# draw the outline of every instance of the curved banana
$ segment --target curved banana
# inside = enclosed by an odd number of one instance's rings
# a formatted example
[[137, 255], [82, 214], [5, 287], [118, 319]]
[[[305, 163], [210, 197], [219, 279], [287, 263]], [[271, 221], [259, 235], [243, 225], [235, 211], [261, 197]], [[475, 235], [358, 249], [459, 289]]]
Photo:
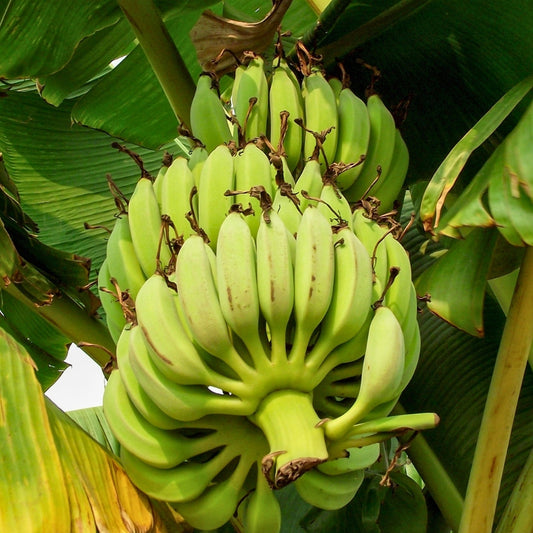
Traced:
[[[250, 191], [253, 187], [262, 186], [271, 198], [273, 193], [272, 186], [270, 162], [267, 156], [255, 143], [251, 142], [246, 144], [242, 152], [235, 156], [235, 189], [238, 191]], [[259, 226], [262, 209], [258, 198], [247, 193], [236, 195], [235, 202], [241, 204], [245, 210], [250, 205], [253, 210], [253, 214], [246, 216], [245, 220], [249, 226], [253, 237], [255, 238]]]
[[146, 279], [137, 258], [133, 244], [129, 224], [128, 217], [125, 215], [116, 219], [115, 224], [108, 240], [106, 250], [106, 261], [110, 276], [114, 278], [122, 291], [127, 291], [130, 296], [135, 300], [138, 292]]
[[330, 222], [334, 226], [342, 224], [346, 224], [351, 231], [353, 228], [352, 213], [351, 208], [347, 200], [333, 182], [327, 182], [323, 185], [320, 197], [321, 202], [318, 202], [317, 207]]
[[324, 510], [336, 510], [345, 506], [352, 500], [362, 484], [364, 477], [364, 472], [361, 470], [334, 475], [329, 475], [317, 469], [313, 469], [302, 476], [295, 481], [295, 487], [301, 498], [309, 504]]
[[188, 165], [188, 160], [183, 157], [176, 157], [165, 174], [161, 187], [162, 200], [161, 201], [161, 213], [170, 216], [176, 230], [177, 236], [182, 236], [186, 238], [191, 235], [194, 231], [186, 217], [187, 213], [191, 210], [191, 192], [195, 186], [193, 174]]
[[310, 205], [317, 206], [317, 201], [308, 199], [302, 193], [302, 191], [306, 191], [307, 195], [316, 198], [320, 198], [323, 186], [322, 174], [318, 157], [312, 156], [305, 164], [300, 175], [296, 181], [293, 191], [298, 197], [300, 201], [300, 209], [302, 212]]
[[222, 314], [226, 322], [244, 343], [251, 356], [256, 370], [265, 369], [269, 363], [269, 357], [265, 350], [260, 333], [260, 309], [257, 285], [255, 244], [250, 229], [243, 216], [237, 210], [229, 213], [221, 226], [217, 243], [216, 259], [218, 295]]
[[117, 342], [126, 323], [126, 320], [120, 303], [114, 295], [116, 289], [111, 282], [111, 277], [107, 263], [107, 259], [104, 259], [98, 273], [99, 298], [102, 306], [106, 314], [106, 323], [113, 340]]
[[202, 168], [198, 190], [198, 222], [209, 238], [211, 247], [215, 248], [220, 227], [233, 202], [232, 198], [224, 195], [227, 190], [234, 190], [235, 181], [234, 158], [228, 146], [219, 144], [209, 155]]
[[193, 438], [182, 436], [178, 430], [166, 430], [158, 428], [149, 423], [137, 410], [129, 398], [119, 372], [115, 370], [110, 375], [103, 395], [103, 411], [110, 428], [120, 445], [146, 464], [158, 468], [173, 468], [189, 458], [214, 449], [221, 445], [221, 440], [216, 432]]
[[399, 129], [396, 129], [395, 140], [391, 164], [386, 174], [382, 174], [378, 182], [371, 192], [372, 196], [377, 197], [380, 202], [378, 212], [382, 214], [390, 212], [393, 208], [403, 188], [409, 165], [409, 153], [408, 148], [401, 134]]
[[227, 324], [220, 305], [219, 298], [207, 246], [201, 237], [193, 235], [186, 240], [179, 253], [177, 258], [175, 278], [178, 286], [178, 295], [189, 327], [196, 342], [209, 353], [225, 362], [245, 381], [254, 379], [256, 373], [242, 358], [233, 345]]
[[332, 440], [339, 440], [345, 436], [353, 425], [360, 421], [376, 407], [395, 398], [402, 380], [405, 362], [405, 344], [401, 326], [392, 310], [385, 306], [380, 306], [375, 310], [369, 330], [359, 393], [356, 400], [343, 416], [324, 422], [324, 430], [328, 438]]
[[[370, 120], [368, 110], [364, 101], [354, 94], [350, 88], [343, 88], [339, 94], [338, 101], [339, 129], [336, 153], [334, 160], [336, 162], [341, 162], [346, 164], [357, 163], [364, 154], [366, 156], [369, 145], [370, 133]], [[364, 164], [359, 164], [344, 171], [337, 177], [336, 184], [342, 190], [348, 189], [355, 182], [362, 170]]]
[[276, 211], [270, 208], [261, 218], [256, 240], [257, 282], [259, 303], [261, 311], [267, 322], [271, 339], [271, 359], [273, 363], [278, 364], [286, 360], [286, 341], [287, 329], [294, 305], [294, 286], [293, 263], [290, 239], [294, 240], [292, 236], [288, 235], [285, 225]]
[[128, 205], [128, 220], [134, 249], [144, 274], [148, 278], [161, 266], [165, 266], [169, 263], [171, 255], [169, 247], [165, 240], [162, 230], [162, 222], [160, 208], [153, 187], [152, 180], [143, 176], [137, 183]]
[[[334, 92], [321, 71], [317, 69], [313, 69], [302, 81], [302, 92], [304, 101], [305, 117], [305, 125], [306, 129], [319, 134], [328, 132], [322, 144], [323, 153], [320, 154], [320, 159], [321, 165], [329, 164], [334, 162], [337, 144], [338, 134], [338, 114], [336, 98]], [[308, 159], [312, 154], [315, 149], [316, 143], [315, 136], [307, 132], [304, 138], [304, 158]], [[324, 162], [324, 155], [326, 159]]]
[[[274, 67], [270, 80], [269, 95], [269, 112], [270, 116], [269, 127], [269, 137], [272, 145], [278, 149], [283, 134], [282, 149], [286, 156], [289, 168], [294, 171], [299, 164], [302, 152], [303, 130], [294, 119], [304, 119], [303, 102], [300, 87], [292, 72], [284, 60], [280, 59], [278, 65]], [[287, 112], [285, 131], [282, 132], [282, 112]]]
[[322, 472], [331, 476], [362, 470], [371, 466], [378, 460], [381, 452], [379, 443], [375, 443], [359, 448], [350, 448], [346, 450], [347, 456], [334, 459], [328, 461], [320, 464], [317, 468]]
[[152, 425], [158, 428], [166, 430], [176, 429], [182, 427], [183, 423], [169, 416], [158, 407], [140, 385], [138, 380], [131, 366], [129, 355], [129, 345], [132, 326], [124, 327], [116, 346], [116, 354], [118, 371], [129, 398], [139, 413]]
[[224, 448], [207, 461], [203, 462], [187, 461], [173, 468], [164, 469], [151, 466], [139, 459], [125, 448], [121, 446], [120, 457], [122, 465], [135, 485], [147, 495], [162, 501], [175, 502], [193, 501], [202, 495], [215, 477], [234, 457], [234, 451], [230, 448]]
[[269, 99], [268, 90], [268, 83], [264, 68], [264, 61], [262, 57], [254, 55], [247, 65], [240, 65], [235, 71], [235, 79], [231, 96], [232, 106], [239, 125], [243, 131], [245, 141], [263, 136], [267, 134], [268, 106]]
[[279, 533], [281, 526], [281, 511], [279, 503], [276, 497], [259, 468], [257, 475], [257, 479], [255, 489], [247, 498], [244, 502], [245, 506], [243, 521], [245, 533]]
[[371, 260], [363, 244], [348, 227], [344, 227], [335, 234], [334, 252], [335, 262], [334, 282], [331, 302], [320, 326], [320, 333], [316, 343], [306, 358], [306, 365], [318, 365], [338, 346], [356, 336], [365, 323], [372, 310], [372, 277]]
[[371, 184], [376, 178], [378, 174], [378, 167], [381, 167], [381, 176], [387, 176], [392, 163], [392, 159], [396, 135], [396, 128], [394, 118], [381, 99], [377, 94], [372, 94], [367, 101], [367, 107], [370, 123], [370, 134], [366, 156], [359, 175], [352, 186], [344, 190], [345, 197], [351, 202], [358, 202], [366, 193], [374, 197], [373, 190], [367, 192]]
[[205, 147], [201, 145], [198, 145], [193, 148], [190, 153], [190, 156], [188, 161], [188, 165], [193, 175], [195, 185], [198, 187], [199, 186], [201, 170], [209, 154], [209, 153]]
[[147, 349], [155, 364], [166, 377], [175, 382], [182, 385], [195, 385], [216, 386], [227, 392], [237, 393], [242, 391], [242, 383], [228, 378], [212, 370], [204, 361], [189, 335], [187, 329], [183, 326], [178, 308], [180, 304], [177, 293], [168, 287], [164, 277], [155, 273], [143, 286], [136, 301], [136, 310], [138, 323], [147, 344]]
[[335, 266], [332, 229], [329, 222], [317, 208], [309, 207], [304, 212], [299, 226], [296, 241], [296, 253], [294, 267], [295, 295], [294, 299], [295, 329], [295, 336], [289, 359], [296, 362], [303, 362], [313, 333], [326, 314], [332, 298]]
[[228, 414], [244, 416], [251, 414], [255, 410], [256, 399], [243, 399], [236, 396], [215, 393], [205, 386], [183, 385], [177, 384], [169, 379], [158, 369], [149, 353], [140, 328], [132, 328], [129, 349], [129, 355], [132, 368], [141, 386], [159, 408], [169, 416], [185, 422], [197, 420], [209, 414]]
[[190, 115], [191, 128], [194, 136], [204, 144], [208, 152], [212, 152], [217, 146], [228, 142], [232, 139], [232, 135], [227, 114], [223, 104], [218, 94], [218, 85], [215, 79], [208, 73], [204, 73], [199, 78], [193, 99], [191, 104]]
[[215, 530], [224, 525], [236, 511], [239, 502], [245, 494], [243, 487], [253, 462], [249, 456], [245, 455], [239, 458], [239, 462], [228, 478], [208, 486], [197, 498], [191, 501], [175, 502], [173, 506], [189, 525], [199, 530], [210, 531]]
[[296, 198], [290, 186], [283, 185], [277, 189], [272, 204], [272, 209], [278, 213], [289, 233], [292, 235], [296, 234], [301, 223], [302, 215], [300, 210], [293, 200], [293, 198]]
[[164, 177], [165, 174], [168, 168], [168, 167], [164, 165], [162, 166], [161, 166], [154, 180], [153, 185], [154, 191], [160, 207], [161, 207], [162, 196], [161, 191], [161, 187]]

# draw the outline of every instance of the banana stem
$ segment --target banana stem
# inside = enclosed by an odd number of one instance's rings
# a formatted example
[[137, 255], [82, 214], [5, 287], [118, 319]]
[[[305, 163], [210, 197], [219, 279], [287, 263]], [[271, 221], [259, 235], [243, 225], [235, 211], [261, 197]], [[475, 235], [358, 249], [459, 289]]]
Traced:
[[195, 89], [195, 84], [165, 25], [155, 4], [152, 0], [116, 0], [128, 20], [145, 54], [155, 73], [176, 116], [181, 123], [188, 128], [190, 127], [190, 109]]
[[505, 508], [503, 515], [499, 522], [495, 533], [530, 533], [533, 522], [533, 507], [531, 503], [533, 500], [533, 450], [531, 450], [527, 461], [519, 477]]
[[521, 266], [502, 337], [487, 398], [466, 493], [464, 509], [458, 533], [491, 533], [500, 485], [514, 418], [521, 386], [533, 339], [533, 247], [527, 247]]
[[40, 315], [66, 337], [76, 344], [83, 342], [96, 346], [85, 345], [83, 349], [93, 360], [103, 367], [109, 362], [110, 356], [105, 350], [115, 354], [115, 344], [103, 323], [89, 316], [87, 312], [66, 295], [55, 296], [50, 304], [38, 306], [19, 291], [16, 284], [12, 283], [3, 288], [19, 301]]
[[312, 398], [310, 394], [291, 390], [280, 390], [272, 393], [263, 399], [255, 414], [251, 417], [253, 422], [260, 427], [268, 441], [271, 452], [263, 458], [263, 471], [269, 482], [275, 488], [281, 488], [295, 480], [306, 471], [320, 463], [327, 460], [328, 456], [323, 429], [317, 426], [319, 419], [312, 405]]

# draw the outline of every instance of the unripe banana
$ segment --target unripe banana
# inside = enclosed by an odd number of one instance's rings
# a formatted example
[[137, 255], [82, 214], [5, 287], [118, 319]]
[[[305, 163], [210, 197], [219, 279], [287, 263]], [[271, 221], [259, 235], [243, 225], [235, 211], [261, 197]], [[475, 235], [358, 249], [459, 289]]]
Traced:
[[[273, 194], [271, 176], [271, 169], [269, 160], [265, 153], [254, 143], [248, 143], [240, 154], [235, 156], [235, 189], [238, 191], [249, 191], [253, 187], [262, 186], [271, 198]], [[248, 193], [236, 195], [235, 199], [235, 203], [240, 203], [245, 210], [249, 204], [253, 210], [253, 214], [246, 216], [245, 220], [249, 226], [252, 234], [255, 238], [259, 226], [262, 209], [258, 198], [252, 196]]]
[[288, 165], [286, 157], [272, 152], [269, 157], [271, 161], [272, 190], [275, 193], [281, 184], [284, 183], [288, 184], [293, 188], [295, 185], [295, 179]]
[[[338, 104], [338, 102], [340, 94], [343, 89], [343, 82], [338, 78], [334, 77], [328, 79], [328, 83], [329, 83], [335, 95]], [[340, 121], [340, 116], [339, 119]]]
[[133, 245], [139, 263], [146, 277], [150, 277], [160, 266], [165, 267], [170, 260], [171, 254], [162, 230], [162, 223], [160, 208], [150, 179], [143, 177], [137, 183], [128, 205], [128, 218]]
[[336, 510], [345, 506], [352, 500], [362, 484], [364, 478], [364, 474], [363, 470], [330, 476], [317, 469], [313, 469], [308, 472], [295, 481], [295, 486], [302, 499], [311, 505], [326, 510]]
[[111, 277], [107, 263], [107, 259], [104, 259], [99, 271], [98, 276], [99, 298], [102, 306], [106, 314], [106, 323], [113, 339], [116, 343], [126, 323], [126, 319], [122, 310], [121, 305], [114, 295], [117, 289], [111, 282]]
[[182, 236], [186, 238], [194, 232], [189, 222], [186, 217], [186, 214], [191, 211], [191, 192], [195, 186], [193, 174], [188, 165], [188, 160], [183, 157], [176, 157], [167, 171], [164, 177], [161, 187], [162, 198], [161, 205], [161, 212], [170, 217], [176, 230], [177, 236]]
[[251, 466], [251, 460], [245, 456], [241, 456], [238, 465], [227, 479], [208, 486], [195, 500], [184, 502], [178, 502], [172, 505], [184, 519], [195, 529], [207, 531], [216, 530], [228, 522], [236, 510], [239, 502], [245, 494], [243, 486]]
[[270, 128], [270, 143], [278, 149], [282, 133], [281, 129], [282, 121], [280, 113], [288, 112], [286, 119], [286, 129], [283, 140], [283, 151], [286, 155], [288, 167], [294, 172], [300, 160], [302, 151], [303, 129], [295, 123], [295, 119], [304, 119], [303, 102], [300, 87], [292, 72], [284, 60], [280, 60], [280, 64], [274, 68], [271, 76], [269, 94]]
[[353, 228], [352, 213], [351, 208], [347, 200], [344, 196], [338, 189], [333, 182], [326, 182], [323, 186], [320, 196], [321, 202], [319, 202], [317, 206], [324, 216], [329, 220], [332, 225], [346, 224], [351, 231]]
[[306, 360], [309, 365], [321, 363], [334, 348], [356, 336], [360, 329], [364, 326], [371, 311], [372, 297], [372, 274], [370, 258], [363, 244], [348, 227], [343, 227], [335, 236], [334, 251], [335, 263], [334, 282], [331, 302], [321, 324], [319, 338]]
[[347, 456], [331, 460], [321, 464], [317, 467], [321, 472], [331, 476], [362, 470], [371, 466], [378, 460], [381, 452], [379, 443], [375, 443], [359, 448], [350, 448], [346, 450]]
[[232, 132], [230, 128], [227, 115], [221, 100], [218, 94], [216, 81], [208, 74], [200, 75], [191, 105], [190, 116], [191, 126], [193, 134], [197, 138], [205, 145], [206, 149], [210, 152], [220, 145], [228, 142], [232, 139]]
[[309, 207], [304, 212], [299, 226], [296, 242], [296, 253], [294, 270], [295, 290], [295, 302], [294, 306], [295, 320], [295, 337], [289, 358], [300, 363], [304, 360], [312, 334], [326, 314], [332, 298], [334, 275], [334, 254], [332, 229], [328, 221], [317, 208]]
[[205, 231], [209, 238], [211, 247], [215, 249], [219, 229], [233, 202], [232, 198], [224, 195], [227, 190], [234, 190], [235, 186], [234, 158], [228, 146], [219, 144], [210, 154], [203, 166], [200, 178], [198, 205], [198, 221], [201, 228]]
[[234, 452], [229, 448], [223, 449], [206, 462], [197, 462], [189, 461], [169, 469], [164, 469], [153, 467], [142, 461], [122, 446], [120, 453], [121, 462], [134, 484], [147, 495], [162, 501], [174, 502], [191, 501], [203, 494], [217, 474], [234, 458]]
[[278, 188], [275, 194], [272, 204], [272, 209], [278, 213], [289, 233], [292, 235], [296, 234], [300, 225], [302, 217], [301, 211], [292, 198], [296, 198], [290, 186], [285, 186], [285, 185]]
[[201, 171], [209, 153], [205, 147], [199, 145], [194, 147], [190, 153], [188, 165], [193, 175], [195, 186], [199, 187]]
[[370, 134], [368, 147], [362, 169], [352, 186], [346, 189], [344, 193], [347, 199], [351, 202], [358, 202], [366, 193], [373, 197], [373, 190], [367, 193], [370, 186], [376, 178], [378, 174], [378, 167], [381, 167], [381, 175], [386, 177], [391, 166], [396, 134], [396, 128], [394, 118], [381, 99], [377, 94], [372, 94], [367, 101], [367, 108], [370, 121]]
[[304, 167], [293, 188], [293, 192], [296, 194], [300, 201], [300, 209], [302, 212], [310, 205], [317, 206], [317, 201], [308, 199], [301, 191], [305, 191], [307, 195], [316, 198], [320, 198], [323, 186], [322, 175], [318, 158], [312, 157], [305, 163]]
[[168, 168], [168, 167], [164, 165], [162, 166], [161, 166], [155, 179], [154, 178], [153, 186], [159, 206], [161, 207], [162, 198], [161, 187], [163, 180], [165, 174]]
[[269, 486], [260, 469], [257, 476], [256, 488], [248, 497], [245, 501], [245, 508], [243, 521], [245, 533], [279, 533], [281, 526], [281, 511], [279, 503], [273, 491]]
[[[313, 70], [309, 75], [304, 77], [302, 84], [302, 91], [304, 100], [305, 118], [305, 128], [317, 133], [328, 131], [322, 146], [324, 153], [320, 155], [320, 159], [321, 165], [325, 165], [324, 156], [325, 155], [328, 164], [334, 162], [337, 144], [338, 130], [338, 114], [335, 93], [320, 70]], [[316, 141], [314, 136], [306, 131], [304, 142], [304, 159], [310, 158], [315, 148]]]
[[141, 329], [137, 327], [132, 329], [129, 348], [129, 355], [132, 368], [141, 386], [159, 408], [169, 416], [185, 422], [197, 420], [209, 414], [228, 414], [246, 416], [254, 411], [257, 400], [245, 400], [234, 396], [218, 394], [203, 386], [187, 386], [178, 384], [170, 380], [158, 369], [148, 351]]
[[359, 394], [355, 402], [345, 414], [333, 420], [325, 421], [324, 428], [327, 437], [333, 440], [341, 439], [348, 433], [353, 425], [360, 421], [376, 407], [395, 398], [403, 376], [405, 361], [405, 345], [401, 326], [393, 312], [388, 307], [380, 306], [375, 311], [369, 331]]
[[147, 281], [139, 292], [136, 304], [137, 319], [145, 340], [149, 346], [148, 351], [154, 362], [159, 369], [166, 377], [179, 384], [186, 385], [215, 385], [228, 392], [242, 391], [242, 383], [229, 379], [213, 371], [205, 362], [189, 336], [187, 329], [182, 324], [179, 309], [180, 303], [177, 293], [168, 287], [164, 277], [158, 274], [153, 274]]
[[[345, 88], [340, 92], [338, 101], [339, 129], [337, 147], [335, 158], [335, 162], [340, 162], [348, 164], [358, 162], [362, 155], [366, 155], [369, 144], [370, 132], [370, 122], [369, 115], [366, 104], [348, 88]], [[359, 164], [347, 170], [339, 175], [336, 182], [338, 187], [342, 190], [348, 189], [356, 180], [361, 172], [364, 164]]]
[[127, 215], [124, 215], [117, 218], [107, 243], [106, 254], [106, 261], [110, 277], [113, 277], [122, 291], [127, 291], [130, 296], [135, 300], [138, 292], [146, 279], [137, 258], [133, 244]]
[[398, 198], [404, 184], [409, 165], [409, 152], [406, 144], [399, 130], [400, 129], [396, 129], [394, 148], [392, 157], [392, 161], [388, 170], [387, 174], [382, 174], [376, 186], [372, 189], [371, 194], [379, 199], [380, 203], [377, 211], [382, 214], [391, 211], [394, 207], [394, 203]]
[[260, 224], [257, 235], [257, 268], [258, 294], [261, 311], [267, 322], [271, 338], [271, 358], [273, 363], [279, 363], [286, 360], [286, 340], [287, 328], [292, 312], [294, 304], [294, 285], [292, 252], [290, 240], [295, 240], [292, 236], [288, 235], [286, 228], [277, 212], [271, 209], [261, 216]]
[[124, 448], [148, 465], [158, 468], [173, 468], [189, 458], [216, 448], [221, 445], [220, 439], [217, 433], [209, 433], [205, 436], [190, 438], [184, 437], [177, 431], [169, 431], [158, 428], [149, 423], [137, 410], [130, 400], [119, 373], [116, 369], [111, 373], [106, 386], [103, 398], [103, 406], [104, 414], [113, 434]]
[[176, 429], [182, 427], [183, 423], [169, 416], [158, 407], [140, 385], [132, 369], [129, 357], [129, 349], [130, 335], [133, 328], [127, 325], [123, 330], [117, 343], [116, 348], [116, 354], [118, 370], [123, 384], [131, 401], [135, 407], [149, 423], [158, 428], [166, 430]]
[[244, 343], [251, 356], [256, 369], [264, 369], [268, 362], [268, 356], [264, 348], [260, 334], [260, 309], [257, 285], [255, 244], [248, 226], [240, 212], [234, 211], [229, 213], [221, 226], [217, 243], [216, 263], [220, 308], [225, 321]]
[[[245, 141], [263, 136], [267, 134], [268, 106], [269, 97], [268, 92], [268, 83], [264, 68], [264, 60], [259, 56], [254, 56], [249, 62], [247, 66], [241, 65], [235, 70], [235, 79], [231, 99], [235, 115], [240, 126], [244, 131]], [[251, 99], [256, 99], [255, 103], [250, 109], [251, 103]]]
[[370, 257], [371, 257], [374, 274], [374, 282], [379, 282], [379, 288], [374, 291], [377, 298], [381, 298], [381, 292], [387, 282], [389, 277], [387, 251], [384, 239], [387, 231], [375, 221], [371, 219], [364, 208], [357, 208], [353, 214], [353, 222], [354, 232], [365, 246]]
[[247, 365], [233, 345], [230, 337], [229, 330], [220, 306], [219, 299], [207, 246], [201, 237], [193, 235], [186, 240], [179, 253], [177, 258], [175, 278], [178, 286], [178, 295], [189, 327], [197, 343], [209, 353], [225, 362], [245, 381], [255, 375], [255, 371]]

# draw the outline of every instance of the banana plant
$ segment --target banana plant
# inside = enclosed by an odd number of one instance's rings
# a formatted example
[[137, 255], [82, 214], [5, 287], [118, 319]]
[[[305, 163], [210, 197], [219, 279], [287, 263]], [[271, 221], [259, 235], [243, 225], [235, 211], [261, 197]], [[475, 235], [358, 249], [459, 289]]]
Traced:
[[[289, 61], [298, 57], [298, 42], [323, 58], [328, 77], [349, 76], [353, 92], [364, 98], [376, 91], [396, 116], [411, 157], [402, 196], [401, 223], [408, 228], [401, 241], [408, 250], [420, 305], [421, 357], [412, 380], [403, 393], [394, 414], [434, 411], [441, 418], [438, 426], [380, 451], [390, 462], [390, 488], [379, 483], [383, 472], [368, 472], [354, 500], [339, 509], [327, 511], [303, 502], [292, 485], [278, 492], [283, 531], [518, 533], [531, 530], [533, 433], [530, 422], [533, 403], [533, 247], [532, 119], [533, 13], [516, 0], [500, 3], [423, 0], [380, 0], [369, 5], [347, 0], [315, 1], [295, 0], [227, 1], [105, 0], [95, 3], [0, 0], [0, 375], [2, 473], [0, 477], [0, 529], [32, 531], [192, 531], [175, 509], [143, 493], [128, 479], [118, 457], [118, 445], [100, 408], [64, 414], [42, 395], [62, 375], [69, 344], [79, 344], [107, 373], [115, 361], [116, 339], [105, 320], [97, 276], [106, 255], [107, 242], [122, 200], [131, 197], [140, 176], [156, 176], [167, 153], [189, 156], [190, 144], [182, 132], [190, 127], [193, 99], [202, 70], [216, 70], [222, 93], [232, 90], [234, 56], [250, 49], [272, 58], [276, 43], [281, 41]], [[211, 60], [225, 48], [234, 52], [223, 54], [214, 67]], [[236, 519], [223, 531], [242, 530]]]

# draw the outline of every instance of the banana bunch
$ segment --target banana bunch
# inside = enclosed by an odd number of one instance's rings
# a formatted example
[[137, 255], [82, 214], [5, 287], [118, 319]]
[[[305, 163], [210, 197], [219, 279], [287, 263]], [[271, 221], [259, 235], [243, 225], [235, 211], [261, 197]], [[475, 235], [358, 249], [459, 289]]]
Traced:
[[[222, 131], [192, 150], [190, 158], [176, 157], [152, 179], [143, 176], [109, 236], [106, 259], [98, 276], [109, 327], [117, 341], [116, 364], [104, 393], [104, 414], [120, 445], [120, 459], [135, 484], [153, 498], [169, 502], [195, 529], [212, 530], [238, 518], [247, 533], [277, 533], [281, 526], [280, 508], [274, 492], [293, 482], [302, 499], [321, 509], [340, 509], [356, 495], [368, 468], [378, 460], [381, 443], [407, 428], [418, 430], [434, 427], [439, 419], [432, 413], [389, 416], [415, 370], [420, 350], [417, 303], [408, 255], [396, 237], [400, 230], [376, 199], [352, 203], [347, 193], [373, 173], [343, 159], [361, 160], [342, 143], [356, 132], [339, 110], [356, 105], [367, 130], [354, 149], [371, 155], [373, 121], [369, 104], [353, 103], [353, 93], [329, 83], [316, 68], [300, 82], [284, 61], [277, 61], [269, 78], [262, 60], [255, 57], [238, 73], [230, 101], [237, 119], [218, 121]], [[313, 116], [327, 90], [330, 111]], [[395, 170], [383, 160], [382, 176]], [[379, 154], [364, 160], [382, 166]], [[214, 89], [204, 81], [198, 92]], [[202, 117], [199, 102], [195, 116]], [[345, 174], [357, 168], [354, 178]], [[397, 193], [389, 193], [391, 203]]]

